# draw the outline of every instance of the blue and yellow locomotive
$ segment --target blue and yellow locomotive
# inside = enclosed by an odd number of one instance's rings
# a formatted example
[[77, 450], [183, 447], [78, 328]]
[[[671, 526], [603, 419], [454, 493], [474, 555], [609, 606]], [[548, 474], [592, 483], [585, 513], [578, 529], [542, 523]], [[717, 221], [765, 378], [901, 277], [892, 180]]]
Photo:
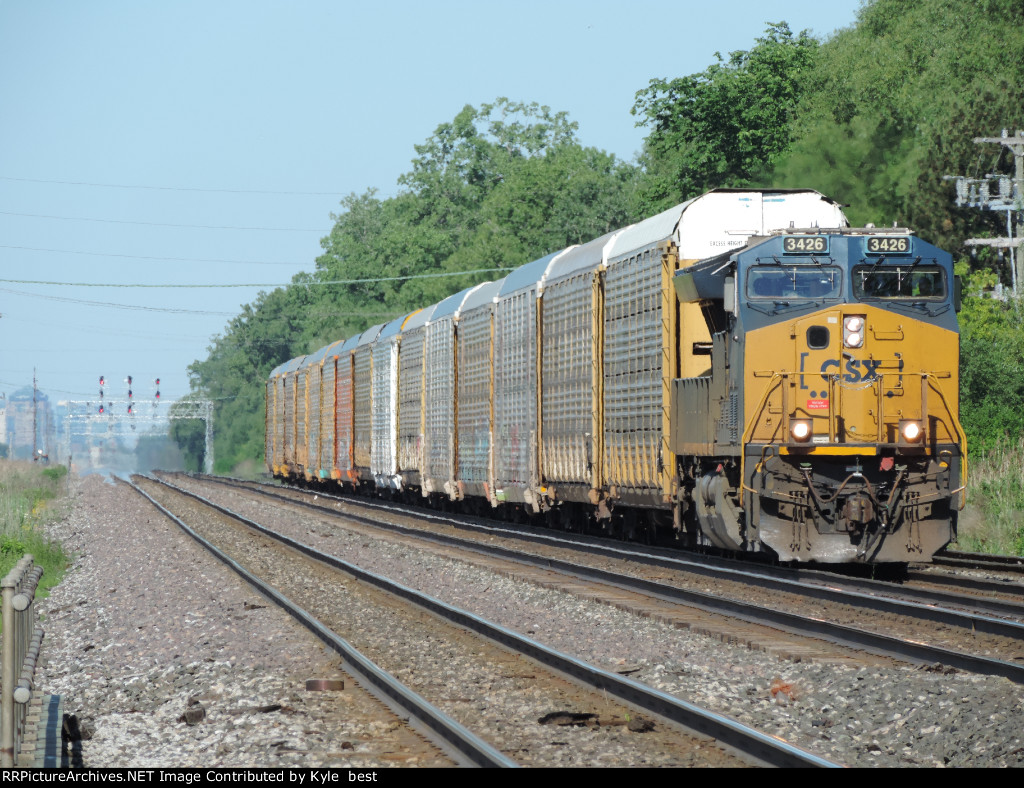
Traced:
[[711, 335], [709, 374], [674, 381], [674, 414], [671, 441], [688, 494], [684, 500], [696, 541], [731, 550], [770, 550], [781, 559], [832, 562], [924, 562], [956, 536], [956, 513], [963, 503], [966, 466], [965, 438], [958, 419], [959, 287], [949, 255], [904, 229], [786, 230], [752, 240], [741, 250], [700, 262], [680, 272], [674, 279], [682, 308], [698, 304], [706, 315]]

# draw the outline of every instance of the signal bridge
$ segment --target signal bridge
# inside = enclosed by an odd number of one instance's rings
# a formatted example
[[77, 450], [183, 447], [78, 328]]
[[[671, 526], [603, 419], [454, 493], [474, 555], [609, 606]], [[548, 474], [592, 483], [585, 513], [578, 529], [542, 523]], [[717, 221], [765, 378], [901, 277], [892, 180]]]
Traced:
[[196, 400], [188, 399], [166, 402], [161, 400], [113, 399], [102, 399], [91, 401], [67, 401], [68, 412], [65, 418], [65, 428], [66, 456], [70, 456], [72, 437], [95, 436], [94, 425], [99, 424], [120, 429], [127, 425], [133, 430], [141, 427], [144, 432], [152, 434], [166, 431], [170, 421], [200, 419], [205, 423], [204, 449], [204, 471], [211, 475], [213, 470], [213, 421], [214, 403], [210, 400]]

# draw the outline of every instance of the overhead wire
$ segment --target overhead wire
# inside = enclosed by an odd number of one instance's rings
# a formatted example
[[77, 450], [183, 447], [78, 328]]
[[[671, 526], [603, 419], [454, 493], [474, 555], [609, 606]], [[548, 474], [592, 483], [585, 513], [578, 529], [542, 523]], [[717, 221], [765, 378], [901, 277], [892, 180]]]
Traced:
[[494, 268], [452, 272], [441, 272], [426, 274], [412, 274], [400, 276], [329, 280], [314, 280], [286, 283], [231, 283], [197, 284], [193, 283], [179, 284], [121, 283], [91, 283], [36, 280], [0, 279], [0, 283], [80, 287], [129, 288], [177, 288], [188, 289], [193, 288], [202, 289], [206, 288], [303, 287], [356, 284], [372, 284], [386, 282], [473, 275], [483, 273], [505, 272], [514, 270], [511, 266]]
[[175, 262], [221, 263], [251, 265], [286, 266], [294, 267], [306, 263], [241, 260], [214, 258], [191, 258], [136, 255], [96, 252], [79, 250], [56, 249], [0, 244], [0, 249], [10, 249], [22, 251], [32, 251], [114, 258]]
[[308, 228], [285, 228], [263, 227], [230, 226], [167, 223], [144, 221], [113, 219], [106, 219], [90, 217], [73, 217], [5, 211], [0, 211], [0, 215], [4, 215], [28, 218], [40, 218], [61, 220], [150, 226], [197, 229], [235, 230], [250, 231], [285, 232], [326, 232], [322, 229]]
[[209, 193], [254, 194], [294, 196], [328, 196], [341, 197], [340, 192], [288, 191], [252, 189], [232, 189], [143, 185], [115, 184], [79, 181], [71, 181], [15, 177], [11, 176], [0, 176], [0, 180], [18, 182], [82, 186], [108, 188]]
[[[27, 292], [6, 288], [0, 288], [0, 292], [16, 295], [54, 301], [102, 307], [116, 308], [140, 311], [160, 312], [187, 315], [202, 315], [234, 318], [239, 316], [239, 311], [217, 311], [124, 304], [113, 302], [104, 302]], [[395, 311], [319, 311], [314, 309], [303, 313], [305, 315], [319, 317], [371, 317], [396, 316]], [[288, 315], [263, 319], [276, 320], [288, 319]]]

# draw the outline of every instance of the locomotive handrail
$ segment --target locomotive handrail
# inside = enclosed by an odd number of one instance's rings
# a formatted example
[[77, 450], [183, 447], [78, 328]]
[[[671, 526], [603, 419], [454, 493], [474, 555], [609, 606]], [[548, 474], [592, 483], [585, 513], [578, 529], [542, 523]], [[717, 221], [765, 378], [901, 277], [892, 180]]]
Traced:
[[[954, 492], [961, 492], [959, 510], [966, 506], [967, 454], [967, 440], [959, 420], [953, 411], [939, 381], [943, 373], [907, 371], [878, 373], [872, 383], [878, 385], [878, 425], [876, 440], [883, 443], [882, 431], [885, 423], [883, 382], [886, 377], [920, 376], [921, 380], [921, 421], [927, 420], [927, 392], [930, 387], [938, 394], [960, 446], [960, 488]], [[750, 442], [754, 430], [760, 421], [771, 394], [788, 380], [803, 373], [787, 372], [773, 372], [770, 379], [765, 385], [762, 395], [746, 424], [741, 439], [741, 446], [745, 447]], [[744, 484], [745, 476], [746, 452], [741, 450], [740, 465], [739, 506], [744, 507], [744, 490], [751, 490]], [[843, 388], [839, 375], [828, 375], [829, 401], [836, 402], [835, 391]], [[788, 423], [791, 419], [785, 391], [783, 387], [782, 427], [784, 435], [788, 433]], [[834, 424], [838, 409], [830, 406], [828, 416], [830, 441], [834, 440]], [[777, 429], [767, 445], [776, 443]]]
[[968, 457], [966, 435], [963, 430], [958, 418], [953, 414], [937, 376], [929, 373], [929, 380], [934, 381], [935, 389], [939, 395], [956, 431], [961, 447], [961, 489], [953, 492], [961, 492], [959, 510], [963, 510], [966, 505], [967, 475]]
[[[781, 385], [788, 373], [773, 372], [771, 378], [765, 386], [764, 392], [750, 419], [748, 420], [741, 438], [739, 503], [740, 508], [744, 508], [744, 496], [745, 464], [746, 458], [744, 448], [750, 441], [750, 437], [767, 403], [769, 397], [774, 389]], [[788, 419], [788, 413], [783, 415]]]

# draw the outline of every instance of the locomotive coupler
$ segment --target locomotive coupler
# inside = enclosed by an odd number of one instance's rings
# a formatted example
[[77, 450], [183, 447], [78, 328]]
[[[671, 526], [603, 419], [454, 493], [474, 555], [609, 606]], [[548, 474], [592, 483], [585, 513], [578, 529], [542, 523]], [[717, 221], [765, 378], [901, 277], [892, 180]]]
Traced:
[[866, 532], [872, 524], [876, 524], [880, 533], [888, 532], [893, 501], [902, 476], [898, 476], [887, 501], [883, 502], [877, 497], [875, 488], [860, 470], [855, 470], [846, 477], [831, 496], [823, 497], [814, 486], [810, 470], [806, 468], [802, 470], [806, 486], [819, 512], [823, 512], [830, 506], [835, 504], [836, 520], [834, 530], [850, 533]]
[[864, 492], [858, 492], [850, 496], [842, 510], [842, 517], [852, 524], [855, 523], [865, 526], [875, 519], [875, 507], [871, 496]]

